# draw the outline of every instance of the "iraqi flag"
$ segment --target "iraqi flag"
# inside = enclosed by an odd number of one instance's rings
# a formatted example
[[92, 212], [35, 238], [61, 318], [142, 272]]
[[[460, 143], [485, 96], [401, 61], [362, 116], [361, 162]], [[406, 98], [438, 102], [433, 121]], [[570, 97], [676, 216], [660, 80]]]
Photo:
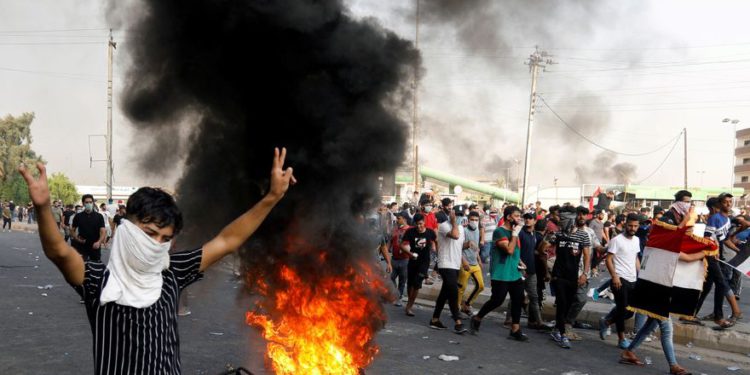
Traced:
[[658, 319], [665, 320], [672, 314], [691, 317], [695, 314], [705, 278], [706, 270], [704, 261], [685, 262], [678, 259], [681, 252], [691, 254], [703, 251], [709, 254], [715, 254], [718, 248], [714, 242], [708, 239], [687, 234], [685, 229], [657, 221], [652, 226], [644, 252], [638, 277], [633, 295], [630, 300], [629, 310], [641, 313]]
[[740, 252], [738, 253], [731, 259], [726, 263], [734, 268], [741, 273], [747, 277], [750, 277], [750, 242], [746, 242], [740, 249]]

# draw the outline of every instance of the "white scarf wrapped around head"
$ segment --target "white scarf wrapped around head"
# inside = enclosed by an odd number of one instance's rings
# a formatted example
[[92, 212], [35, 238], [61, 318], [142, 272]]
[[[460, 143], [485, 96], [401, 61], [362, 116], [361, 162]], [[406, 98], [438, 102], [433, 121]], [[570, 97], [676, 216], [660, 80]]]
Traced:
[[151, 238], [136, 225], [123, 218], [114, 235], [108, 267], [109, 277], [101, 293], [100, 300], [101, 305], [114, 301], [118, 304], [139, 308], [148, 307], [157, 301], [160, 297], [163, 283], [162, 271], [168, 268], [170, 263], [169, 251], [170, 242], [160, 243]]

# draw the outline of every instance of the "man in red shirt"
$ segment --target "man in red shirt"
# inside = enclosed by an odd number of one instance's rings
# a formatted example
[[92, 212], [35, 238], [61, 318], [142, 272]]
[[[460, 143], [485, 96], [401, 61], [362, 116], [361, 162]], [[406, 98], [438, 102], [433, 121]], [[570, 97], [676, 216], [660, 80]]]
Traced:
[[[411, 227], [407, 225], [407, 221], [406, 214], [402, 213], [397, 213], [396, 215], [397, 223], [392, 232], [391, 243], [392, 260], [391, 262], [392, 266], [391, 279], [398, 291], [398, 298], [393, 305], [399, 307], [403, 306], [402, 302], [407, 278], [407, 271], [409, 259], [411, 256], [409, 253], [402, 251], [401, 246], [402, 241], [405, 231]], [[398, 278], [398, 284], [396, 281]]]

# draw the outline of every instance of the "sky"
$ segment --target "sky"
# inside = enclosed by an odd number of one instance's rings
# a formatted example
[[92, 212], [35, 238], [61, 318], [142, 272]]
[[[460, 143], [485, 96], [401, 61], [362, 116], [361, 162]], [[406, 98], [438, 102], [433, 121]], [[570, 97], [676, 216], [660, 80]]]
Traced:
[[[537, 45], [554, 59], [539, 76], [538, 91], [545, 102], [538, 101], [533, 131], [529, 184], [549, 187], [557, 177], [559, 185], [615, 182], [624, 178], [615, 165], [625, 166], [627, 183], [679, 186], [683, 181], [683, 142], [676, 137], [686, 127], [688, 136], [688, 177], [690, 185], [729, 186], [734, 128], [721, 120], [727, 118], [740, 120], [738, 127], [750, 126], [750, 28], [746, 21], [750, 3], [739, 1], [564, 1], [421, 0], [419, 43], [423, 62], [417, 94], [418, 104], [420, 160], [429, 167], [472, 178], [495, 178], [518, 173], [512, 160], [524, 160], [530, 81], [526, 60]], [[47, 160], [50, 172], [63, 172], [80, 185], [104, 185], [104, 162], [93, 161], [105, 158], [106, 106], [106, 51], [109, 26], [102, 1], [81, 0], [0, 0], [0, 115], [35, 111], [32, 148]], [[173, 174], [147, 177], [136, 169], [133, 152], [133, 130], [117, 105], [124, 72], [126, 28], [113, 30], [116, 43], [114, 68], [115, 108], [113, 117], [115, 186], [172, 185], [181, 172], [177, 165]], [[383, 25], [405, 39], [415, 40], [415, 0], [348, 0], [352, 15]], [[603, 149], [615, 150], [619, 155], [604, 153]]]

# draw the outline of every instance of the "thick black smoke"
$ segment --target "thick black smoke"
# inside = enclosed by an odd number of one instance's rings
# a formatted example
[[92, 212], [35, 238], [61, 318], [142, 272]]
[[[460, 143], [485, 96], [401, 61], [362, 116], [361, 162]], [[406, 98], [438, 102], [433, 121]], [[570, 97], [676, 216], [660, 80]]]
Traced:
[[[338, 0], [223, 1], [217, 0], [141, 0], [127, 7], [112, 0], [109, 18], [118, 19], [129, 32], [123, 43], [130, 65], [120, 104], [142, 137], [133, 154], [141, 154], [140, 162], [143, 172], [161, 174], [185, 160], [184, 170], [176, 188], [177, 200], [185, 215], [186, 229], [181, 241], [182, 246], [198, 246], [261, 198], [268, 184], [274, 146], [285, 146], [288, 150], [288, 162], [300, 183], [293, 187], [250, 242], [243, 256], [251, 272], [262, 273], [282, 263], [295, 267], [308, 282], [315, 283], [314, 277], [338, 272], [367, 254], [374, 259], [375, 246], [370, 246], [355, 219], [375, 198], [377, 175], [394, 171], [402, 162], [408, 128], [402, 120], [401, 108], [408, 109], [409, 86], [420, 56], [411, 43], [380, 27], [374, 20], [355, 20]], [[319, 248], [329, 250], [325, 263], [316, 262]]]
[[634, 179], [636, 175], [637, 168], [634, 164], [627, 162], [617, 162], [617, 155], [611, 152], [603, 151], [592, 160], [586, 163], [580, 163], [575, 168], [576, 181], [579, 183], [606, 183], [629, 184], [637, 183]]

